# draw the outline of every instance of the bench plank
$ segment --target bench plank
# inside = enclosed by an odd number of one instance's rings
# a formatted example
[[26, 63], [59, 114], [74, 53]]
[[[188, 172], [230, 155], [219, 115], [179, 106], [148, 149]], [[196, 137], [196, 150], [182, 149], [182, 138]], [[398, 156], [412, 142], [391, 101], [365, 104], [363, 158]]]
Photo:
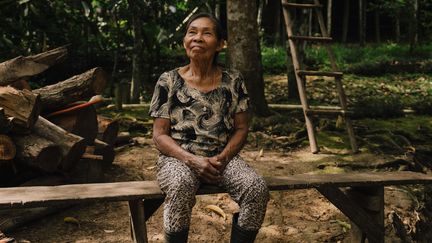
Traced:
[[0, 188], [0, 209], [9, 208], [32, 207], [56, 205], [63, 203], [81, 203], [99, 201], [127, 201], [146, 198], [146, 199], [157, 198], [162, 198], [163, 194], [156, 181], [132, 181], [128, 182], [103, 183], [85, 184], [80, 184], [56, 186], [15, 187], [11, 188]]
[[[0, 209], [5, 208], [33, 207], [54, 205], [61, 203], [67, 203], [101, 201], [128, 201], [138, 199], [162, 199], [164, 195], [156, 181], [132, 181], [128, 182], [102, 183], [53, 186], [19, 187], [7, 188], [0, 188]], [[322, 186], [346, 187], [353, 186], [375, 186], [379, 185], [383, 186], [394, 185], [417, 184], [428, 184], [432, 183], [432, 176], [419, 173], [409, 172], [370, 172], [368, 173], [324, 174], [299, 174], [286, 177], [266, 177], [265, 179], [271, 191], [278, 190], [285, 190], [314, 188]], [[209, 185], [205, 185], [198, 191], [197, 195], [220, 193], [226, 192], [220, 187]]]
[[[383, 186], [398, 185], [421, 184], [432, 184], [432, 176], [415, 172], [403, 171], [399, 172], [378, 172], [331, 174], [299, 174], [283, 177], [280, 176], [276, 177], [265, 177], [269, 190], [271, 191], [314, 188], [322, 186], [348, 187], [355, 186]], [[208, 185], [204, 185], [197, 193], [198, 195], [205, 194], [220, 193], [225, 191], [217, 186]]]

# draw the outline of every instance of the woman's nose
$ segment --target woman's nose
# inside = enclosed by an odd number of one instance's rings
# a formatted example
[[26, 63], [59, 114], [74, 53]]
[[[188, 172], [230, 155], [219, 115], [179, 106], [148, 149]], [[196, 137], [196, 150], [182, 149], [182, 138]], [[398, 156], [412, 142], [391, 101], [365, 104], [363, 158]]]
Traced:
[[198, 42], [202, 42], [202, 34], [199, 33], [195, 35], [193, 41]]

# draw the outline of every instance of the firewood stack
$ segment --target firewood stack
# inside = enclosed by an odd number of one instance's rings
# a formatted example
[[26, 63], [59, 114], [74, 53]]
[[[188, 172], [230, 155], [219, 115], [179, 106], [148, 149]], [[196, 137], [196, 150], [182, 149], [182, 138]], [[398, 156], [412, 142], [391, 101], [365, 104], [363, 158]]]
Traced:
[[[31, 185], [100, 182], [103, 178], [103, 170], [114, 161], [114, 151], [113, 146], [117, 136], [118, 128], [118, 122], [104, 117], [98, 116], [94, 105], [102, 100], [98, 95], [102, 93], [105, 87], [107, 79], [105, 72], [100, 68], [94, 68], [63, 81], [31, 91], [27, 81], [31, 77], [44, 71], [51, 66], [64, 60], [67, 54], [66, 47], [61, 47], [36, 55], [16, 58], [0, 63], [0, 186], [18, 186], [31, 180]], [[57, 178], [49, 183], [48, 178]]]

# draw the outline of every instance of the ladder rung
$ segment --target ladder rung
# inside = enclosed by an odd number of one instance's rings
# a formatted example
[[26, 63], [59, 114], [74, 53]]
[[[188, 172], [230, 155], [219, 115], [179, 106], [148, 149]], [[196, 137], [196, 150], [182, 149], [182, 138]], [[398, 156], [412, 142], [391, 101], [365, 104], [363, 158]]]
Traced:
[[284, 1], [282, 4], [284, 7], [295, 8], [305, 8], [309, 9], [314, 8], [322, 8], [322, 5], [320, 4], [316, 5], [318, 4], [304, 4], [292, 3], [288, 3]]
[[308, 115], [337, 115], [348, 116], [353, 114], [353, 112], [352, 111], [348, 111], [341, 109], [308, 109], [304, 112]]
[[296, 40], [310, 41], [321, 42], [331, 42], [332, 40], [332, 38], [330, 37], [320, 37], [304, 36], [290, 36], [287, 38], [291, 39]]
[[317, 71], [301, 70], [297, 70], [297, 74], [300, 76], [320, 76], [333, 77], [337, 78], [342, 76], [344, 74], [341, 72], [335, 72], [321, 71]]

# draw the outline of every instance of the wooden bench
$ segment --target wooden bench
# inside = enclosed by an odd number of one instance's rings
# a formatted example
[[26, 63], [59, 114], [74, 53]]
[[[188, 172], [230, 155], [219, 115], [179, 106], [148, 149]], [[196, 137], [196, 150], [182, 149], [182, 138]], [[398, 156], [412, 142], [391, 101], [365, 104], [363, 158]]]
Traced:
[[[411, 172], [372, 172], [370, 173], [321, 174], [302, 174], [285, 177], [265, 177], [270, 191], [283, 191], [287, 190], [315, 188], [346, 215], [359, 229], [359, 238], [352, 241], [360, 241], [360, 237], [366, 237], [371, 242], [384, 242], [384, 186], [418, 184], [432, 184], [432, 176]], [[164, 195], [156, 181], [133, 181], [127, 182], [87, 184], [80, 184], [56, 186], [47, 186], [0, 188], [0, 209], [25, 208], [89, 202], [118, 201], [128, 201], [131, 216], [132, 234], [135, 243], [147, 242], [146, 221], [157, 209], [163, 203]], [[198, 195], [206, 194], [223, 193], [223, 189], [213, 186], [204, 186], [198, 191]], [[352, 188], [347, 192], [340, 189], [346, 187]]]

